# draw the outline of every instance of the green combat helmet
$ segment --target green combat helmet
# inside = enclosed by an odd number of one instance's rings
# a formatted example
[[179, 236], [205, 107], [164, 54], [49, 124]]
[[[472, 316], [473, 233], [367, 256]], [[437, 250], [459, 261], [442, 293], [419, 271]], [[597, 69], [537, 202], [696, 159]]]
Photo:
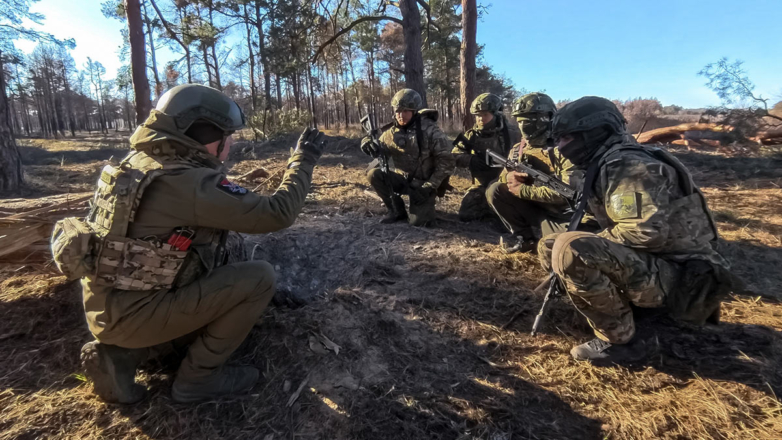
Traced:
[[423, 101], [419, 93], [411, 89], [401, 89], [393, 96], [391, 103], [392, 108], [395, 112], [403, 110], [409, 110], [415, 112], [420, 111], [423, 105]]
[[555, 141], [565, 135], [584, 131], [584, 140], [586, 145], [590, 145], [590, 140], [598, 135], [597, 131], [604, 132], [608, 131], [612, 134], [624, 133], [626, 121], [614, 103], [604, 98], [592, 96], [587, 96], [567, 104], [555, 114], [552, 125], [552, 136]]
[[197, 84], [186, 84], [177, 86], [169, 90], [160, 97], [155, 109], [173, 118], [178, 129], [183, 133], [197, 120], [204, 120], [214, 125], [224, 132], [229, 133], [239, 130], [245, 126], [245, 117], [239, 106], [230, 98], [216, 89]]
[[501, 98], [494, 94], [488, 93], [484, 93], [475, 98], [472, 103], [470, 109], [471, 114], [475, 115], [482, 111], [489, 112], [494, 114], [502, 112], [503, 108], [503, 104]]
[[536, 92], [524, 95], [513, 101], [512, 114], [520, 125], [522, 135], [529, 144], [536, 147], [542, 147], [546, 146], [551, 126], [551, 117], [557, 112], [555, 102], [548, 95]]
[[547, 114], [551, 117], [556, 111], [556, 106], [552, 98], [545, 94], [536, 92], [524, 95], [514, 100], [512, 107], [512, 116], [519, 118], [523, 118], [528, 116], [531, 114]]

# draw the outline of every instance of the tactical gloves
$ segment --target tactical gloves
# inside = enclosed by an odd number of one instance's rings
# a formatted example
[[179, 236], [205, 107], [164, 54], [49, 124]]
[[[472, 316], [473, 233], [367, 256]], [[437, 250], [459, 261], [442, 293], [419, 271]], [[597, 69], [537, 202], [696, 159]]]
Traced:
[[365, 154], [374, 158], [379, 155], [380, 149], [376, 142], [369, 136], [367, 136], [362, 139], [360, 147], [361, 151]]
[[328, 137], [316, 128], [306, 128], [302, 133], [297, 143], [296, 148], [293, 153], [303, 151], [311, 154], [318, 158], [321, 156], [326, 146]]

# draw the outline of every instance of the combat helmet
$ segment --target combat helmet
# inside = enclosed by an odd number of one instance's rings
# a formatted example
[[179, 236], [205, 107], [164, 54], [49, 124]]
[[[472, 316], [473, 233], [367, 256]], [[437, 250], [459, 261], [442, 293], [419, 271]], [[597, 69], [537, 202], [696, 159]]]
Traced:
[[183, 133], [196, 121], [205, 121], [215, 126], [225, 133], [230, 133], [245, 127], [245, 117], [238, 104], [221, 92], [213, 88], [197, 84], [184, 84], [172, 88], [160, 97], [155, 109], [173, 118], [178, 129]]
[[484, 111], [494, 114], [502, 112], [504, 106], [500, 97], [494, 94], [488, 93], [483, 93], [475, 98], [471, 104], [470, 109], [470, 113], [474, 115]]
[[584, 131], [586, 145], [590, 143], [591, 134], [597, 134], [596, 131], [607, 131], [613, 134], [624, 133], [626, 120], [614, 103], [604, 98], [592, 96], [587, 96], [567, 104], [555, 114], [552, 125], [552, 137], [555, 141], [565, 135]]
[[422, 109], [423, 101], [419, 93], [411, 89], [406, 88], [398, 91], [392, 98], [391, 105], [394, 112], [402, 110], [409, 110], [415, 112]]
[[522, 118], [528, 115], [536, 113], [548, 114], [551, 117], [556, 111], [556, 106], [551, 97], [543, 93], [536, 92], [524, 95], [513, 101], [512, 108], [512, 116], [519, 118], [520, 116]]

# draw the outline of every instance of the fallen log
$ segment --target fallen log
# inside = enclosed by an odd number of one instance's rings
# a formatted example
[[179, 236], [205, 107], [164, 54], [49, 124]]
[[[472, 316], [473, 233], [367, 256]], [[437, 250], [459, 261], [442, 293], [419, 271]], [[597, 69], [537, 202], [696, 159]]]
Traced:
[[[87, 201], [92, 197], [92, 193], [82, 193], [75, 195], [67, 195], [63, 201], [61, 196], [52, 197], [54, 200], [45, 206], [22, 211], [0, 218], [0, 262], [9, 263], [17, 263], [20, 255], [24, 255], [25, 260], [32, 257], [36, 259], [50, 259], [48, 243], [54, 224], [60, 219], [71, 216], [84, 216], [87, 212]], [[29, 206], [39, 206], [48, 202], [47, 198], [29, 200]]]
[[727, 133], [733, 130], [733, 127], [711, 123], [687, 123], [674, 126], [661, 128], [648, 131], [635, 136], [639, 143], [669, 143], [683, 138], [685, 132], [704, 132]]
[[782, 144], [782, 126], [779, 126], [766, 131], [758, 132], [755, 137], [750, 138], [752, 141], [762, 145]]

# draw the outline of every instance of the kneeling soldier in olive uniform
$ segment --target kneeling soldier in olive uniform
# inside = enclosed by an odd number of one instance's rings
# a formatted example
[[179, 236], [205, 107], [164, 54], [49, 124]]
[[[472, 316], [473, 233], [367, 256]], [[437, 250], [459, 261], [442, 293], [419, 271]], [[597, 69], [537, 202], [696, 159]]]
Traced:
[[[571, 215], [569, 207], [572, 203], [550, 188], [529, 185], [526, 174], [513, 171], [503, 170], [498, 181], [489, 186], [486, 192], [487, 200], [516, 240], [504, 250], [509, 253], [534, 251], [539, 238], [543, 235], [565, 230]], [[514, 100], [512, 114], [520, 124], [523, 140], [512, 148], [509, 159], [525, 163], [539, 171], [552, 175], [573, 186], [577, 186], [583, 172], [559, 154], [549, 142], [551, 120], [556, 111], [556, 106], [550, 97], [542, 93], [530, 93]]]
[[586, 317], [598, 338], [571, 349], [571, 354], [577, 360], [616, 362], [639, 360], [646, 355], [646, 343], [640, 338], [634, 339], [636, 329], [631, 306], [653, 308], [666, 306], [673, 316], [691, 323], [702, 324], [708, 319], [718, 319], [720, 298], [732, 288], [733, 278], [727, 270], [727, 263], [714, 249], [718, 234], [704, 197], [686, 168], [665, 150], [640, 145], [626, 132], [624, 118], [612, 102], [599, 97], [584, 97], [565, 106], [554, 117], [552, 136], [561, 154], [577, 166], [588, 167], [584, 181], [584, 196], [601, 229], [597, 234], [582, 232], [567, 232], [551, 235], [540, 241], [538, 252], [542, 265], [557, 274], [578, 311]]
[[[258, 320], [276, 291], [273, 266], [263, 260], [225, 264], [224, 242], [228, 230], [256, 234], [288, 228], [298, 216], [310, 187], [313, 170], [324, 146], [324, 136], [315, 129], [305, 131], [291, 157], [281, 185], [271, 197], [259, 196], [227, 180], [223, 163], [233, 142], [231, 134], [244, 126], [244, 116], [236, 103], [215, 89], [193, 84], [174, 87], [160, 98], [156, 108], [130, 138], [131, 150], [118, 167], [106, 166], [101, 175], [87, 221], [72, 218], [56, 227], [51, 246], [59, 267], [66, 273], [81, 278], [87, 323], [96, 340], [82, 347], [82, 361], [98, 395], [108, 402], [132, 403], [144, 398], [145, 389], [134, 381], [137, 365], [146, 358], [151, 347], [189, 335], [194, 338], [176, 374], [171, 395], [176, 402], [194, 402], [251, 390], [260, 375], [253, 367], [229, 367], [224, 365]], [[82, 237], [87, 237], [82, 255], [72, 251]]]
[[[485, 93], [478, 96], [472, 103], [470, 109], [471, 113], [476, 116], [475, 126], [455, 140], [455, 146], [452, 152], [456, 158], [456, 167], [469, 169], [473, 183], [463, 198], [459, 210], [459, 217], [461, 221], [467, 221], [478, 220], [494, 214], [486, 201], [486, 191], [489, 185], [499, 177], [502, 169], [488, 166], [486, 156], [486, 150], [490, 150], [504, 157], [508, 157], [512, 144], [511, 134], [508, 123], [502, 112], [503, 106], [501, 99], [495, 94]], [[459, 139], [463, 136], [466, 141]]]
[[[364, 153], [374, 157], [384, 153], [388, 160], [390, 172], [385, 172], [380, 168], [372, 168], [368, 174], [368, 180], [389, 210], [388, 215], [382, 219], [380, 223], [391, 223], [408, 219], [411, 225], [422, 226], [430, 224], [435, 218], [435, 197], [443, 195], [447, 179], [454, 171], [454, 158], [450, 151], [449, 141], [437, 125], [439, 114], [436, 110], [422, 109], [422, 100], [419, 94], [411, 89], [401, 89], [392, 99], [392, 107], [395, 114], [394, 122], [383, 127], [378, 146], [369, 136], [362, 139], [361, 148]], [[401, 194], [410, 195], [410, 213], [408, 217]]]

